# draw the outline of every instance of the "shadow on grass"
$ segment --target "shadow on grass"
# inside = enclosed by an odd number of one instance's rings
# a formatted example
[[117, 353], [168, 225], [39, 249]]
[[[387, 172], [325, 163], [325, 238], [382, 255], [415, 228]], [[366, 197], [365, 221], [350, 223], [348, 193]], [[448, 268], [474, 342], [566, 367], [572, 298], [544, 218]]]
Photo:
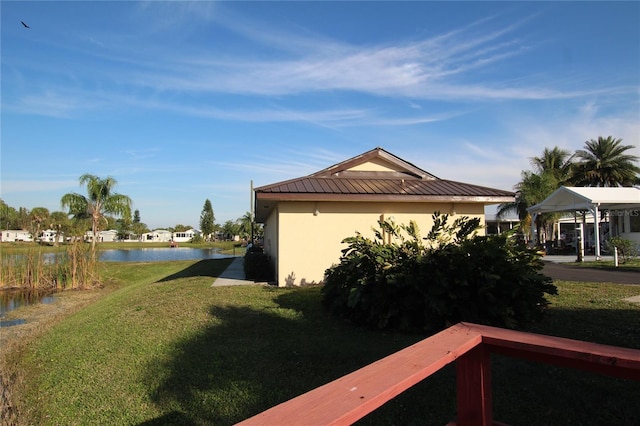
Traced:
[[[320, 298], [318, 288], [286, 290], [265, 288], [277, 304], [263, 307], [235, 306], [212, 306], [210, 312], [215, 321], [201, 332], [177, 344], [173, 357], [161, 364], [147, 365], [152, 400], [165, 415], [146, 424], [233, 424], [357, 369], [413, 343], [423, 337], [376, 332], [355, 327], [325, 315], [319, 305]], [[640, 394], [640, 383], [615, 379], [559, 367], [494, 356], [493, 360], [494, 418], [512, 425], [568, 425], [635, 424], [640, 415]], [[455, 370], [452, 364], [361, 420], [358, 424], [444, 425], [455, 416]], [[534, 332], [628, 347], [639, 347], [640, 317], [637, 310], [582, 309], [578, 310], [552, 309], [545, 320], [536, 327]]]
[[174, 423], [169, 419], [163, 424], [181, 424], [186, 421], [197, 424], [229, 425], [235, 423], [350, 372], [419, 340], [416, 336], [399, 336], [356, 329], [326, 317], [319, 304], [319, 291], [313, 288], [289, 290], [264, 288], [272, 293], [277, 307], [254, 308], [246, 306], [212, 306], [210, 311], [217, 325], [209, 326], [187, 340], [178, 342], [172, 358], [159, 365], [147, 365], [148, 381], [152, 390], [151, 398], [161, 411], [182, 414]]
[[178, 272], [159, 280], [159, 282], [165, 282], [183, 278], [196, 277], [218, 277], [230, 264], [233, 260], [232, 258], [224, 259], [209, 259], [201, 260]]
[[[495, 419], [515, 426], [527, 424], [546, 425], [602, 425], [607, 424], [636, 425], [640, 416], [640, 382], [616, 378], [573, 369], [493, 355], [492, 383]], [[532, 332], [640, 350], [640, 309], [573, 309], [551, 308], [544, 320], [533, 328]]]

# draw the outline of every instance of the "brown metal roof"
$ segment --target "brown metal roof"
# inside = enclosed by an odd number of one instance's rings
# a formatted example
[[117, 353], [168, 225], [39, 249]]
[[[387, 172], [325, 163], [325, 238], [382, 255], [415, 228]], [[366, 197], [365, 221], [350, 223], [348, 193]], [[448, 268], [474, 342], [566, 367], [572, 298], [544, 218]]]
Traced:
[[[264, 215], [272, 209], [277, 201], [366, 201], [395, 202], [471, 202], [487, 204], [513, 201], [515, 194], [512, 192], [448, 180], [440, 179], [380, 148], [375, 149], [311, 175], [259, 187], [254, 189], [255, 193], [257, 212], [261, 212], [259, 220], [266, 219]], [[374, 160], [380, 160], [389, 165], [391, 171], [371, 171], [357, 170], [357, 166]]]
[[440, 179], [405, 179], [359, 178], [352, 175], [348, 177], [327, 177], [321, 178], [309, 176], [260, 187], [254, 190], [259, 198], [277, 198], [266, 194], [286, 196], [285, 199], [312, 199], [307, 196], [318, 195], [351, 196], [356, 195], [380, 196], [399, 195], [407, 197], [418, 196], [435, 197], [502, 197], [514, 198], [512, 192], [453, 181]]

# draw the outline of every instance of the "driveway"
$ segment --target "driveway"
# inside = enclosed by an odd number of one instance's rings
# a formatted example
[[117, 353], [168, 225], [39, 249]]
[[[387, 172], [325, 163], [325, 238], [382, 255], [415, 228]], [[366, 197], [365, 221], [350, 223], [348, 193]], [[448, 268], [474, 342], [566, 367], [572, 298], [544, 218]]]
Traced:
[[625, 284], [633, 284], [640, 285], [640, 272], [619, 270], [609, 270], [563, 264], [546, 261], [542, 272], [554, 280], [592, 282], [601, 282]]

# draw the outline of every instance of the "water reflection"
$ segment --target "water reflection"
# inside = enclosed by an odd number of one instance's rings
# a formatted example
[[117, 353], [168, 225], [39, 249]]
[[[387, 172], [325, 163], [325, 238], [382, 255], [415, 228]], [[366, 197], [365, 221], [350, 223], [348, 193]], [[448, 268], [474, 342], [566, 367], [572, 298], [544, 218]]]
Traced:
[[176, 247], [174, 248], [146, 248], [124, 249], [112, 249], [100, 251], [100, 260], [111, 262], [144, 262], [163, 261], [186, 260], [220, 259], [232, 256], [219, 253], [219, 249], [215, 248], [200, 248]]
[[[6, 313], [23, 306], [31, 305], [37, 303], [42, 303], [49, 304], [55, 302], [55, 297], [51, 291], [31, 290], [2, 290], [0, 293], [0, 318], [4, 317]], [[3, 321], [0, 325], [7, 326], [16, 324], [8, 324], [13, 321]]]
[[18, 325], [27, 323], [26, 322], [26, 320], [22, 319], [17, 319], [13, 320], [0, 320], [0, 328], [4, 327], [8, 327]]

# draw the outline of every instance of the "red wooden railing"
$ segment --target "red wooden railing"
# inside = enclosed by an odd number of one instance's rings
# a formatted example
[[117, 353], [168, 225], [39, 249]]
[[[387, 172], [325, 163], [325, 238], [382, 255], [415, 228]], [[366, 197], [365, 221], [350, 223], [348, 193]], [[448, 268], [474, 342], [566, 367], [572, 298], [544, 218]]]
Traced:
[[495, 353], [640, 381], [640, 350], [610, 346], [574, 340], [540, 335], [467, 323], [460, 323], [426, 339], [331, 382], [265, 411], [240, 423], [243, 426], [268, 425], [349, 425], [360, 419], [409, 388], [428, 377], [451, 362], [456, 362], [457, 382], [457, 426], [478, 425], [485, 426], [501, 424], [492, 420], [492, 408], [490, 354]]

